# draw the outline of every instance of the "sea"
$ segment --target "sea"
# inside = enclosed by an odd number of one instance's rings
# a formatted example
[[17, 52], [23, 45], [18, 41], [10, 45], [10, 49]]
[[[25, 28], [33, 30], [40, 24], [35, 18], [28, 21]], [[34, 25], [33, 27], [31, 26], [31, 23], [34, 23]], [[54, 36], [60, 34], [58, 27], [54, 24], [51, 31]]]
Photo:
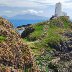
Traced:
[[23, 25], [32, 24], [34, 24], [40, 22], [47, 21], [45, 20], [18, 20], [8, 19], [13, 25], [15, 27]]

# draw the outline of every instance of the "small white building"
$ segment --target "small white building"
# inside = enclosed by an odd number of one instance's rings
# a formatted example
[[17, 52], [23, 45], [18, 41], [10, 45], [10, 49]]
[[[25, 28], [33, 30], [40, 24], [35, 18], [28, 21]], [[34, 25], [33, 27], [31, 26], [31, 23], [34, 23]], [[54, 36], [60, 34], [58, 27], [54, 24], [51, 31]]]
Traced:
[[67, 16], [67, 13], [66, 12], [62, 12], [62, 16]]

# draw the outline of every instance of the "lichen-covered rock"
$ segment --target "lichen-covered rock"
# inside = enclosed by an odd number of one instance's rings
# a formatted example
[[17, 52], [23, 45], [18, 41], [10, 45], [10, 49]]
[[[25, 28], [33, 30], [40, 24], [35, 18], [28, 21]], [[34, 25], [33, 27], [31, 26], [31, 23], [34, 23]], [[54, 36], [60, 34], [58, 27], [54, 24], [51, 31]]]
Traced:
[[[31, 67], [31, 69], [32, 71], [31, 72], [39, 72], [37, 71], [37, 67], [34, 61], [33, 56], [31, 53], [30, 47], [29, 49], [28, 47], [23, 41], [20, 37], [20, 36], [13, 27], [11, 23], [5, 19], [1, 17], [0, 18], [0, 36], [4, 36], [5, 38], [5, 40], [4, 41], [0, 41], [0, 72], [12, 72], [10, 70], [11, 68], [9, 67], [13, 67], [13, 69], [19, 69], [24, 70], [24, 68], [25, 66], [28, 70], [28, 72], [30, 72], [30, 71], [29, 71]], [[19, 72], [23, 72], [21, 71], [16, 71]], [[7, 67], [9, 68], [6, 68]]]

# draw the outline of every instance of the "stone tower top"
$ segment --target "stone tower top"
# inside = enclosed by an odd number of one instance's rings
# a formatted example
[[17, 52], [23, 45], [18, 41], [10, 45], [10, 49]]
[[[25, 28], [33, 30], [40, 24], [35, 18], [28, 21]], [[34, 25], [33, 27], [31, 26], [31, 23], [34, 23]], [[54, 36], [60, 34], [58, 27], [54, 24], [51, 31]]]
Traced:
[[62, 6], [60, 2], [58, 3], [56, 3], [55, 10], [55, 16], [61, 16], [62, 14]]

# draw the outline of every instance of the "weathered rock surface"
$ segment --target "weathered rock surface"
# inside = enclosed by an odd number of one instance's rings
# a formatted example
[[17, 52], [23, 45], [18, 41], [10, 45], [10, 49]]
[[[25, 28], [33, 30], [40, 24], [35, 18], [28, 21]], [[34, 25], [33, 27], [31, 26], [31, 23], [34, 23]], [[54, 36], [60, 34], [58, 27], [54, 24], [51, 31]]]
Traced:
[[[53, 53], [55, 57], [58, 57], [55, 59], [53, 59], [49, 65], [50, 69], [51, 69], [50, 72], [72, 72], [72, 45], [71, 47], [72, 43], [72, 38], [71, 40], [72, 36], [72, 32], [68, 32], [64, 34], [64, 36], [69, 38], [68, 39], [67, 41], [61, 41], [59, 45], [54, 45], [55, 50], [56, 49]], [[59, 58], [59, 59], [58, 60], [58, 58]]]

